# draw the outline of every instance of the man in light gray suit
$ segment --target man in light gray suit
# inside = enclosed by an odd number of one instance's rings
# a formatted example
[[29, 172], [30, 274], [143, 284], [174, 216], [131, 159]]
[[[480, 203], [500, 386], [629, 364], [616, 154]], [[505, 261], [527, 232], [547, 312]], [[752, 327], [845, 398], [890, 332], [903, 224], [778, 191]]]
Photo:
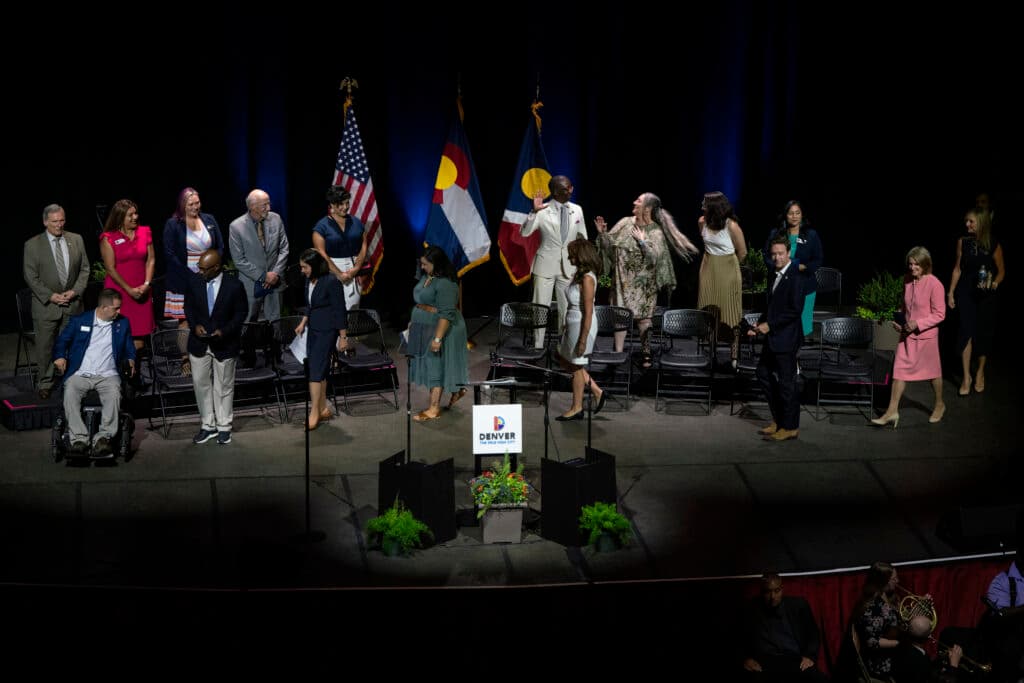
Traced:
[[52, 391], [55, 368], [50, 358], [56, 338], [72, 316], [83, 313], [82, 296], [88, 282], [90, 267], [82, 237], [78, 234], [65, 231], [65, 213], [63, 207], [53, 203], [43, 209], [43, 223], [45, 231], [27, 240], [24, 245], [23, 262], [24, 279], [32, 292], [32, 315], [35, 331], [35, 350], [38, 373], [37, 389], [40, 399], [48, 399]]
[[[262, 309], [256, 318], [260, 320], [275, 320], [280, 318], [280, 293], [284, 286], [284, 274], [289, 253], [289, 243], [281, 216], [270, 210], [270, 196], [263, 190], [253, 189], [246, 198], [247, 213], [232, 221], [229, 228], [229, 248], [248, 299], [248, 319], [252, 319], [258, 305], [262, 301]], [[261, 299], [255, 298], [254, 287], [258, 281], [271, 291]]]

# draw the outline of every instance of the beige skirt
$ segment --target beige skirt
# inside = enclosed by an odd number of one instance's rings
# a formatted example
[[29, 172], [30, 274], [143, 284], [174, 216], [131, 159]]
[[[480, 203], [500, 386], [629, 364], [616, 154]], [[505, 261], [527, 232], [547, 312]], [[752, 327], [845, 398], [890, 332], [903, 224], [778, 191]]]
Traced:
[[730, 328], [737, 327], [742, 316], [742, 283], [738, 259], [735, 254], [717, 256], [708, 254], [706, 265], [700, 277], [698, 299], [698, 309], [713, 306], [717, 308], [721, 325]]

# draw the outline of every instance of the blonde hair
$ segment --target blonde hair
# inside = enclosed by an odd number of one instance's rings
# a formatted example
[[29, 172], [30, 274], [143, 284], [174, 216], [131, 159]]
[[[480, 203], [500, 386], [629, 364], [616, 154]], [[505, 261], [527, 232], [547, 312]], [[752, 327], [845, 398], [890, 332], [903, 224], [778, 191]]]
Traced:
[[932, 260], [929, 250], [922, 246], [914, 246], [907, 254], [906, 259], [907, 263], [911, 259], [915, 260], [922, 270], [922, 274], [931, 274], [932, 270]]

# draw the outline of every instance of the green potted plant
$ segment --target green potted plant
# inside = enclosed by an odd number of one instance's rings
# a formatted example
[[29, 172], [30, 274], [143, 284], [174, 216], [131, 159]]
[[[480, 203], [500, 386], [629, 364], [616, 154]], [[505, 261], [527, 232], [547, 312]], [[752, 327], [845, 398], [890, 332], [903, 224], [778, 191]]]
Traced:
[[382, 514], [368, 521], [366, 527], [369, 540], [379, 546], [386, 555], [392, 556], [400, 554], [409, 555], [415, 547], [423, 547], [423, 536], [433, 540], [433, 535], [428, 526], [421, 521], [416, 519], [397, 497], [395, 503]]
[[899, 342], [899, 332], [891, 325], [896, 313], [903, 305], [904, 279], [884, 272], [877, 274], [859, 288], [856, 300], [857, 304], [855, 316], [875, 321], [877, 325], [875, 332], [875, 348], [882, 350], [894, 350]]
[[628, 543], [633, 535], [632, 527], [628, 519], [618, 512], [615, 504], [598, 501], [591, 505], [582, 506], [579, 522], [579, 528], [588, 535], [587, 543], [596, 546], [598, 551], [606, 551], [616, 549]]
[[759, 249], [748, 249], [745, 260], [741, 263], [741, 267], [749, 270], [750, 276], [749, 282], [743, 282], [744, 293], [757, 294], [761, 294], [767, 291], [768, 267], [765, 261], [763, 252]]
[[469, 480], [469, 485], [474, 504], [478, 507], [477, 518], [480, 519], [483, 541], [487, 543], [500, 542], [520, 542], [523, 513], [528, 503], [530, 486], [522, 474], [522, 463], [512, 470], [507, 452], [500, 465], [495, 461], [492, 468]]

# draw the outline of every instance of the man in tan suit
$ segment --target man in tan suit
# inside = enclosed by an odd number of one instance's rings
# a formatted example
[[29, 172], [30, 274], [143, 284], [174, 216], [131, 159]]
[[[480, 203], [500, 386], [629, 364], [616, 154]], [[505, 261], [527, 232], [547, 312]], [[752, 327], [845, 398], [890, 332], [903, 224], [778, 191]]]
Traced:
[[[539, 230], [541, 235], [539, 247], [535, 255], [532, 268], [533, 284], [533, 302], [549, 307], [553, 288], [556, 297], [559, 319], [559, 330], [563, 328], [567, 304], [566, 289], [571, 282], [576, 269], [569, 263], [567, 245], [578, 237], [589, 239], [581, 206], [568, 201], [573, 191], [573, 186], [569, 178], [563, 175], [551, 177], [548, 186], [553, 200], [545, 205], [541, 196], [534, 196], [534, 207], [520, 229], [522, 236], [526, 237]], [[538, 328], [535, 333], [535, 348], [544, 347], [546, 328]]]
[[24, 278], [32, 293], [32, 317], [35, 329], [35, 348], [38, 371], [38, 394], [41, 399], [48, 399], [52, 391], [54, 379], [54, 366], [51, 359], [54, 342], [71, 317], [83, 312], [82, 296], [88, 282], [90, 267], [82, 236], [64, 230], [65, 213], [62, 207], [53, 203], [43, 209], [44, 232], [27, 240], [24, 246], [23, 267]]

